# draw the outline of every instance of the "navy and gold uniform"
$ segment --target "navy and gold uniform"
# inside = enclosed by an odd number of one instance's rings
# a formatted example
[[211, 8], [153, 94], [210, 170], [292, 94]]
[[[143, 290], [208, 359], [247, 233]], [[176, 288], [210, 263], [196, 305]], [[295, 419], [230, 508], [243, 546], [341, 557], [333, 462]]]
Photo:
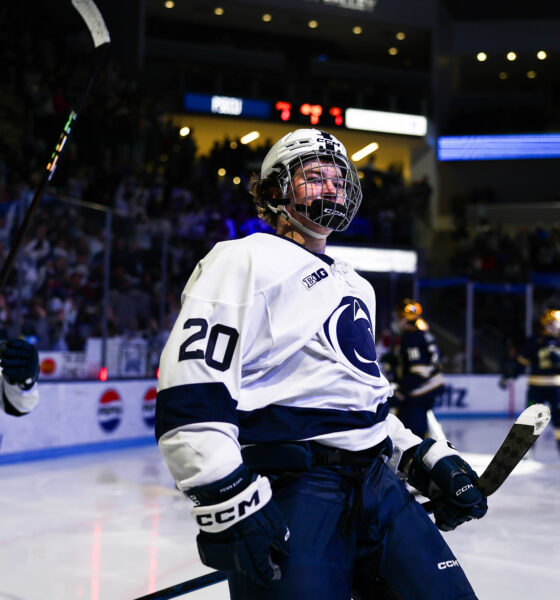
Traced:
[[391, 403], [400, 420], [417, 435], [424, 438], [427, 428], [426, 412], [433, 408], [436, 398], [444, 384], [437, 344], [425, 320], [421, 318], [422, 308], [420, 304], [410, 299], [405, 299], [397, 305], [395, 327], [400, 335], [400, 341], [395, 346], [393, 355], [382, 357], [382, 362], [392, 381], [395, 392], [394, 399]]
[[502, 377], [500, 381], [501, 387], [505, 387], [508, 380], [514, 379], [524, 372], [528, 372], [527, 404], [544, 403], [550, 405], [555, 438], [560, 451], [560, 310], [552, 309], [546, 309], [540, 319], [541, 332], [526, 339], [521, 352], [517, 357], [517, 362]]

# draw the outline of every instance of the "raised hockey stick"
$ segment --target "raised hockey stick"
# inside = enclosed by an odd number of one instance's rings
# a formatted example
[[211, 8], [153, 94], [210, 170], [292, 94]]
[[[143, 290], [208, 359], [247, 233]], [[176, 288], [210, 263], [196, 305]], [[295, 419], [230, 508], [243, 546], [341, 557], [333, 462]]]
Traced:
[[94, 80], [104, 61], [110, 41], [109, 33], [99, 9], [92, 0], [71, 0], [73, 5], [85, 22], [92, 36], [97, 55], [89, 81], [75, 109], [71, 111], [61, 132], [57, 143], [52, 154], [34, 194], [32, 201], [27, 209], [22, 222], [16, 234], [14, 241], [0, 273], [0, 290], [2, 289], [28, 228], [31, 218], [37, 207], [48, 183], [54, 174], [62, 153], [72, 129], [73, 124], [80, 112]]
[[[476, 486], [487, 496], [493, 494], [504, 482], [544, 430], [551, 417], [550, 410], [546, 405], [536, 404], [525, 409], [520, 415], [512, 426], [505, 439], [488, 466], [478, 480]], [[228, 576], [220, 571], [215, 571], [205, 575], [189, 580], [136, 599], [134, 600], [168, 600], [225, 580]], [[429, 501], [421, 505], [428, 512], [432, 512], [434, 507], [434, 501]]]
[[[486, 497], [497, 491], [539, 437], [549, 422], [551, 417], [550, 409], [542, 404], [534, 404], [523, 411], [512, 426], [505, 439], [487, 467], [475, 484]], [[431, 500], [421, 505], [428, 512], [432, 512], [436, 501]]]

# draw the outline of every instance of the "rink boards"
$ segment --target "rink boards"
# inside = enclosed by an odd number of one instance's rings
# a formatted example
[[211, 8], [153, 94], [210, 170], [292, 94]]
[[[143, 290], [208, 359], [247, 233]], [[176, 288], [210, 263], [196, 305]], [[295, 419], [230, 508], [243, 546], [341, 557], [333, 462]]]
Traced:
[[[40, 382], [40, 403], [34, 412], [22, 419], [0, 414], [0, 464], [4, 463], [53, 457], [58, 455], [71, 454], [154, 443], [156, 380], [145, 379], [108, 382], [68, 382], [62, 383]], [[473, 418], [510, 417], [521, 412], [525, 404], [526, 378], [521, 378], [511, 385], [509, 390], [501, 390], [497, 384], [499, 378], [495, 375], [466, 376], [462, 375], [447, 375], [445, 388], [434, 411], [438, 418], [455, 417]]]

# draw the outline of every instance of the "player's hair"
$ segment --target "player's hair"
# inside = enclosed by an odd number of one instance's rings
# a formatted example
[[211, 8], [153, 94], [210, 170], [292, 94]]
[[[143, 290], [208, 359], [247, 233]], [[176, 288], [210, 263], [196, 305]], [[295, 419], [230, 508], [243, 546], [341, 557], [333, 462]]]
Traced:
[[263, 179], [256, 173], [251, 174], [249, 190], [252, 195], [258, 218], [276, 230], [279, 214], [272, 211], [269, 206], [269, 203], [275, 190], [279, 191], [277, 177], [272, 175]]

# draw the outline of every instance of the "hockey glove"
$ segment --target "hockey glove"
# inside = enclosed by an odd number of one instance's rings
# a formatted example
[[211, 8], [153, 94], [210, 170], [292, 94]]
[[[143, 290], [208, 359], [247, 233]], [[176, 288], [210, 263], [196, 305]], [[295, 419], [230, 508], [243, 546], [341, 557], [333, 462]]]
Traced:
[[498, 381], [498, 385], [500, 389], [504, 390], [508, 390], [509, 383], [513, 381], [513, 378], [504, 376], [501, 376]]
[[288, 542], [290, 532], [273, 500], [269, 480], [265, 477], [253, 475], [245, 465], [242, 465], [230, 475], [212, 484], [191, 488], [187, 493], [196, 506], [191, 510], [201, 530], [197, 537], [197, 544], [200, 557], [204, 564], [217, 570], [242, 573], [261, 586], [271, 587], [278, 584], [282, 576], [280, 568], [274, 560], [274, 553], [287, 554], [289, 549]]
[[487, 500], [475, 486], [478, 477], [476, 473], [449, 443], [427, 439], [416, 447], [408, 472], [408, 483], [417, 489], [424, 495], [435, 501], [434, 517], [436, 526], [443, 531], [450, 531], [469, 520], [482, 518], [487, 512]]
[[0, 365], [2, 368], [2, 375], [11, 385], [17, 385], [23, 390], [28, 390], [34, 385], [38, 378], [39, 372], [39, 364], [38, 353], [35, 346], [21, 339], [11, 339], [1, 345], [0, 352]]

